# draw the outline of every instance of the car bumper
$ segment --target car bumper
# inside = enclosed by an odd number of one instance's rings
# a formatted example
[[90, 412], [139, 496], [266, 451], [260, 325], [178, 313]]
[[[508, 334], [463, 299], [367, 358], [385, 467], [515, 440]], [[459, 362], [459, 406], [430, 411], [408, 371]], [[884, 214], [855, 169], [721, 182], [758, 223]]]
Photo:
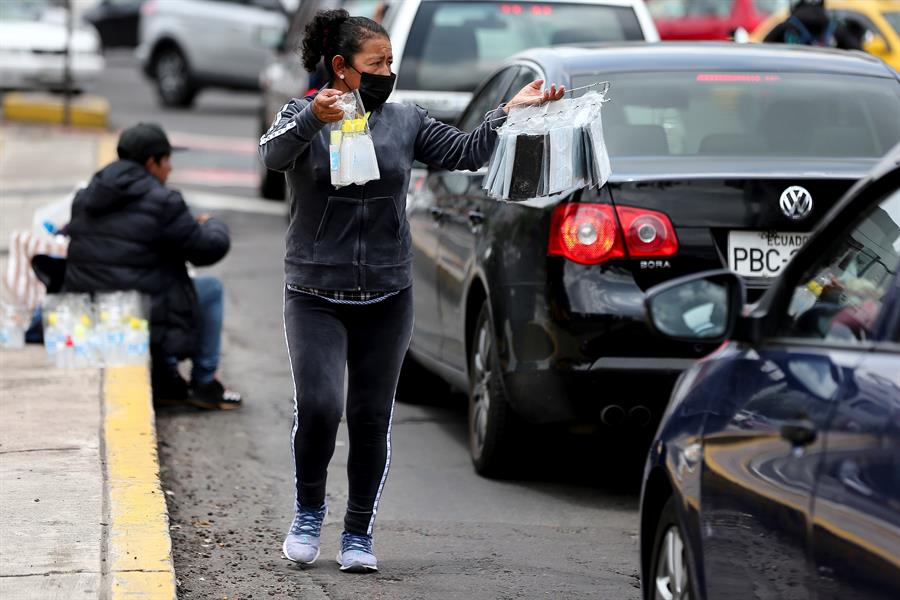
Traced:
[[[61, 55], [37, 55], [29, 53], [0, 53], [0, 87], [7, 89], [39, 89], [64, 87], [65, 83], [65, 57]], [[91, 85], [97, 80], [105, 65], [103, 57], [98, 54], [83, 54], [77, 53], [72, 55], [70, 66], [71, 79], [74, 87], [83, 88]]]
[[[626, 425], [636, 417], [632, 409], [644, 407], [656, 422], [665, 409], [669, 394], [681, 370], [671, 363], [662, 368], [647, 364], [629, 370], [600, 368], [574, 371], [554, 370], [520, 371], [506, 374], [504, 381], [507, 395], [516, 413], [526, 421], [535, 424], [572, 423], [604, 423], [604, 411], [610, 407], [621, 407], [620, 418], [614, 424]], [[647, 422], [632, 423], [643, 427]]]
[[509, 401], [520, 416], [531, 423], [543, 423], [599, 420], [601, 411], [609, 405], [621, 406], [626, 412], [633, 406], [647, 406], [657, 418], [662, 413], [676, 378], [699, 358], [713, 350], [713, 346], [671, 342], [656, 335], [642, 319], [643, 292], [634, 283], [624, 285], [618, 277], [616, 292], [605, 296], [614, 300], [592, 303], [593, 313], [585, 312], [587, 304], [581, 303], [582, 313], [560, 310], [559, 306], [573, 303], [539, 285], [512, 286], [496, 289], [493, 308], [499, 335], [504, 341], [498, 348]]

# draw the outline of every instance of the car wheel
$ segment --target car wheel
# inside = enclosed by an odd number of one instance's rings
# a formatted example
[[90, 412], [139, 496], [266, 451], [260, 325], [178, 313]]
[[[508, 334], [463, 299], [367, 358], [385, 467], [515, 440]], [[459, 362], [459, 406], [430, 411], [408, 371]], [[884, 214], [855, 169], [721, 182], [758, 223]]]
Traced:
[[189, 66], [186, 59], [181, 51], [173, 47], [168, 47], [160, 50], [157, 55], [154, 64], [154, 76], [156, 81], [159, 98], [165, 106], [174, 107], [188, 107], [192, 105], [196, 94], [196, 90], [190, 76]]
[[492, 320], [487, 303], [483, 303], [476, 323], [469, 353], [469, 392], [468, 421], [470, 453], [477, 474], [488, 477], [498, 477], [507, 474], [516, 438], [517, 418], [509, 404], [502, 384]]
[[690, 600], [697, 597], [694, 591], [691, 577], [692, 571], [689, 550], [675, 511], [675, 496], [669, 498], [661, 513], [656, 532], [651, 562], [652, 573], [649, 583], [650, 588], [648, 597], [652, 600]]

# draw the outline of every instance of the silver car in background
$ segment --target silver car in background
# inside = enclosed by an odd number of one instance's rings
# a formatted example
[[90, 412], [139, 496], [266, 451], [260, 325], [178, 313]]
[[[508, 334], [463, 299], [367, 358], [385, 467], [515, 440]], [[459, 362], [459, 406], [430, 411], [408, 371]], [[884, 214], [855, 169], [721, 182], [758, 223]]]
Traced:
[[199, 91], [206, 87], [215, 87], [240, 90], [259, 90], [259, 73], [271, 58], [272, 50], [283, 36], [288, 24], [282, 3], [277, 0], [148, 0], [141, 6], [140, 41], [136, 54], [146, 75], [155, 81], [161, 104], [172, 107], [190, 107]]

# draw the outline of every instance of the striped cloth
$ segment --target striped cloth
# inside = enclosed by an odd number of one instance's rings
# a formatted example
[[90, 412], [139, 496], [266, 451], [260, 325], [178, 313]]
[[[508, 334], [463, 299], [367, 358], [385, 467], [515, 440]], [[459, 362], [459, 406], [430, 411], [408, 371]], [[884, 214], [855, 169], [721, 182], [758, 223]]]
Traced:
[[334, 304], [373, 304], [387, 299], [400, 293], [400, 290], [388, 292], [350, 292], [339, 290], [322, 290], [315, 288], [302, 287], [288, 284], [288, 289], [294, 292], [305, 294], [326, 300]]
[[306, 294], [318, 297], [335, 304], [352, 305], [370, 305], [384, 300], [398, 294], [400, 290], [392, 291], [342, 291], [326, 290], [288, 285], [288, 288], [292, 291]]
[[29, 231], [15, 231], [10, 235], [9, 254], [9, 261], [3, 278], [3, 282], [13, 304], [32, 310], [40, 304], [46, 294], [46, 288], [37, 278], [31, 266], [31, 260], [36, 255], [42, 254], [65, 257], [68, 245], [67, 241], [60, 241], [47, 235], [36, 235]]

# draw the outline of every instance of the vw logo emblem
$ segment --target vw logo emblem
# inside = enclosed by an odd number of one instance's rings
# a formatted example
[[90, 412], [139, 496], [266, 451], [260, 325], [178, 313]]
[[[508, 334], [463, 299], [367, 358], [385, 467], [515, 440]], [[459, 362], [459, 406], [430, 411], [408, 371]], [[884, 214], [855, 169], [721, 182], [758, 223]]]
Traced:
[[793, 220], [799, 220], [805, 218], [811, 213], [813, 206], [812, 196], [806, 189], [800, 186], [791, 186], [783, 191], [780, 198], [780, 206], [783, 213], [789, 218]]

